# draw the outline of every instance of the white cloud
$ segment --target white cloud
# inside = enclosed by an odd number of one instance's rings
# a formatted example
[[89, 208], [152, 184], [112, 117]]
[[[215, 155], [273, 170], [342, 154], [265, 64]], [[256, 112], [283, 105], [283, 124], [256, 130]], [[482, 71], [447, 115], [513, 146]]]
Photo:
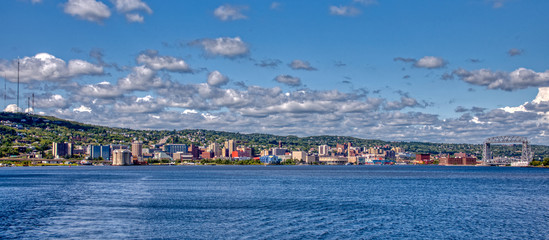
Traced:
[[163, 70], [163, 69], [176, 72], [192, 72], [192, 70], [186, 62], [182, 59], [169, 56], [159, 56], [157, 51], [152, 50], [148, 50], [141, 54], [136, 59], [139, 64], [145, 64], [150, 68], [156, 70]]
[[109, 18], [112, 15], [109, 9], [103, 2], [92, 0], [69, 0], [64, 6], [64, 12], [66, 13], [84, 20], [96, 22], [101, 23], [105, 19]]
[[[85, 75], [100, 75], [104, 74], [103, 67], [78, 59], [70, 60], [67, 65], [65, 61], [47, 53], [39, 53], [32, 57], [25, 57], [19, 60], [19, 69], [20, 82], [27, 83], [33, 81], [51, 81], [55, 82], [66, 81], [73, 78]], [[6, 62], [0, 63], [0, 75], [5, 75], [7, 79], [13, 82], [17, 81], [17, 60], [13, 60], [10, 62]]]
[[15, 104], [9, 104], [4, 110], [4, 112], [11, 112], [13, 113], [18, 112], [22, 112], [22, 109], [20, 108]]
[[149, 14], [153, 13], [152, 9], [144, 2], [140, 0], [113, 0], [116, 10], [120, 12], [125, 13], [135, 11], [143, 11]]
[[155, 98], [150, 95], [148, 95], [144, 97], [140, 97], [135, 100], [136, 103], [143, 102], [150, 102]]
[[426, 56], [418, 60], [414, 63], [414, 66], [420, 68], [429, 68], [427, 69], [439, 68], [443, 67], [447, 64], [445, 60], [441, 58], [432, 56]]
[[135, 13], [129, 13], [124, 16], [126, 16], [126, 20], [129, 22], [136, 22], [143, 23], [144, 21], [144, 17], [142, 15]]
[[297, 70], [305, 70], [312, 71], [317, 70], [317, 69], [311, 66], [309, 62], [300, 60], [295, 59], [297, 60], [293, 60], [289, 65], [292, 69]]
[[138, 66], [133, 68], [132, 72], [126, 77], [118, 80], [118, 85], [122, 90], [131, 91], [144, 91], [151, 90], [151, 88], [163, 86], [163, 81], [156, 76], [156, 72], [152, 69], [145, 66]]
[[215, 86], [219, 86], [227, 84], [229, 80], [228, 77], [227, 77], [223, 75], [218, 71], [217, 70], [210, 73], [209, 73], [207, 81], [208, 85]]
[[112, 99], [120, 97], [124, 94], [123, 93], [117, 86], [114, 86], [107, 82], [102, 82], [104, 83], [86, 85], [81, 87], [78, 91], [78, 95], [86, 97], [106, 99]]
[[519, 68], [510, 73], [501, 71], [495, 72], [488, 69], [484, 69], [469, 71], [461, 68], [453, 71], [453, 75], [457, 76], [462, 80], [468, 83], [476, 85], [485, 86], [489, 89], [499, 89], [509, 91], [531, 87], [542, 87], [549, 86], [549, 70], [542, 72], [536, 72], [532, 70], [524, 68]]
[[196, 41], [192, 44], [197, 44], [201, 45], [206, 53], [210, 55], [217, 55], [226, 57], [231, 58], [242, 57], [248, 54], [249, 50], [247, 44], [242, 41], [240, 37], [231, 38], [229, 37], [220, 37], [222, 38], [210, 39], [204, 39]]
[[331, 15], [348, 16], [355, 16], [360, 14], [361, 12], [358, 8], [351, 6], [345, 6], [339, 5], [341, 6], [330, 6], [329, 9]]
[[218, 18], [223, 21], [233, 20], [246, 19], [247, 17], [241, 12], [248, 9], [248, 6], [234, 6], [227, 4], [225, 5], [220, 6], [214, 10], [214, 15]]
[[62, 109], [70, 107], [71, 104], [69, 100], [65, 99], [62, 95], [58, 94], [54, 94], [50, 95], [46, 94], [44, 95], [40, 95], [36, 96], [35, 107], [38, 108], [53, 108], [57, 109], [61, 108]]
[[83, 105], [80, 106], [80, 107], [73, 109], [73, 112], [77, 112], [81, 113], [84, 112], [91, 113], [92, 111], [92, 109]]
[[113, 0], [116, 10], [121, 13], [125, 13], [126, 18], [128, 22], [137, 22], [142, 23], [144, 22], [144, 18], [141, 14], [136, 12], [145, 12], [149, 14], [153, 13], [152, 9], [144, 2], [140, 0]]
[[280, 75], [275, 78], [275, 81], [291, 86], [299, 86], [301, 85], [301, 81], [300, 78], [291, 76], [289, 75]]

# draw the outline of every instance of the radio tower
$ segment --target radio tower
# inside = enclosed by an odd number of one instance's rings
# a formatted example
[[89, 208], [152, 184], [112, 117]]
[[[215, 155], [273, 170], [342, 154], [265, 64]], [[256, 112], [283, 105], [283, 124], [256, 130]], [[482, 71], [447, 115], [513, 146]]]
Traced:
[[19, 59], [18, 57], [17, 68], [18, 66], [17, 71], [18, 69], [17, 74], [17, 101], [16, 112], [18, 112], [19, 106], [19, 84], [20, 82], [19, 78], [20, 64]]
[[32, 112], [33, 114], [35, 110], [34, 103], [35, 103], [34, 100], [34, 93], [32, 93], [32, 106], [31, 104], [32, 108]]
[[6, 104], [7, 96], [7, 88], [6, 81], [6, 77], [4, 74], [4, 106], [5, 104], [4, 110], [7, 106]]

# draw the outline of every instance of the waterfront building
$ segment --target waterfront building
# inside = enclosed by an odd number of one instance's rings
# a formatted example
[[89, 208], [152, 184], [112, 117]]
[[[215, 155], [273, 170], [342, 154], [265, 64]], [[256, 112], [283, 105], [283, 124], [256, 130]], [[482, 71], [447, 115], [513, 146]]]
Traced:
[[173, 153], [179, 152], [183, 152], [187, 153], [188, 151], [188, 146], [185, 144], [167, 144], [163, 146], [163, 148], [164, 152], [171, 156], [173, 155]]
[[270, 155], [266, 156], [261, 156], [260, 158], [260, 162], [266, 164], [278, 164], [280, 163], [280, 159], [277, 156], [273, 155]]
[[89, 145], [88, 148], [89, 159], [98, 159], [100, 158], [104, 160], [109, 161], [111, 160], [111, 153], [110, 146], [98, 145]]
[[307, 153], [308, 152], [302, 151], [293, 151], [292, 154], [292, 158], [295, 160], [302, 161], [306, 161]]
[[193, 160], [193, 156], [191, 154], [180, 152], [178, 152], [173, 154], [173, 160], [175, 161], [179, 161], [183, 162], [184, 161], [188, 161]]
[[287, 151], [287, 149], [283, 148], [272, 148], [271, 153], [272, 151], [272, 155], [278, 155], [276, 156], [284, 155], [285, 155], [285, 154]]
[[125, 149], [115, 149], [113, 152], [113, 161], [112, 165], [120, 166], [123, 165], [129, 165], [132, 163], [131, 158], [132, 160], [131, 153], [131, 152]]
[[193, 156], [193, 160], [198, 160], [200, 157], [200, 153], [201, 153], [198, 146], [194, 145], [195, 144], [191, 144], [188, 148], [188, 153], [192, 155]]
[[266, 156], [271, 155], [271, 151], [269, 149], [265, 149], [260, 152], [260, 156]]
[[311, 164], [317, 162], [318, 162], [318, 156], [314, 155], [308, 155], [307, 157], [306, 155], [305, 161], [307, 164]]
[[167, 160], [171, 161], [174, 159], [171, 156], [164, 152], [160, 151], [161, 152], [155, 152], [154, 155], [153, 159], [158, 160]]
[[210, 159], [214, 158], [214, 153], [212, 151], [204, 150], [206, 151], [202, 151], [201, 154], [201, 158], [204, 159]]
[[348, 158], [347, 157], [335, 156], [320, 156], [319, 158], [319, 162], [328, 165], [344, 165], [348, 162]]
[[71, 143], [58, 143], [54, 142], [52, 145], [52, 155], [56, 158], [63, 158], [74, 155], [73, 154], [73, 144]]
[[327, 145], [320, 145], [319, 148], [319, 156], [324, 156], [329, 155], [329, 146]]
[[451, 157], [448, 155], [445, 157], [443, 157], [439, 159], [439, 165], [446, 165], [444, 166], [453, 165], [476, 165], [477, 163], [477, 159], [474, 157], [467, 157], [466, 154], [464, 158], [463, 155], [462, 155]]
[[430, 154], [416, 154], [416, 163], [421, 164], [428, 164], [432, 163]]
[[217, 158], [222, 156], [222, 151], [221, 146], [217, 143], [215, 142], [211, 144], [210, 145], [208, 149], [208, 151], [214, 152], [213, 153], [214, 157], [216, 157]]
[[225, 142], [224, 147], [226, 150], [227, 151], [225, 157], [231, 157], [233, 151], [234, 152], [236, 149], [236, 141], [234, 140], [229, 140]]
[[131, 150], [132, 152], [132, 157], [138, 159], [136, 160], [141, 161], [143, 157], [143, 147], [142, 149], [143, 143], [140, 141], [134, 141], [132, 144]]

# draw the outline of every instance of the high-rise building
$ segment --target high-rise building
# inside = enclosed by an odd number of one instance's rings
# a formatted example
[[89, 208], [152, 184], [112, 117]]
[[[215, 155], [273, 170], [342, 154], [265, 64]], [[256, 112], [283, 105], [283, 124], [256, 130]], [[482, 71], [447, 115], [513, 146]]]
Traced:
[[55, 143], [55, 141], [52, 145], [52, 155], [56, 158], [62, 158], [73, 155], [73, 144], [71, 143]]
[[292, 154], [292, 158], [295, 160], [302, 161], [306, 161], [307, 157], [307, 152], [303, 151], [293, 151]]
[[143, 156], [143, 149], [142, 147], [143, 143], [139, 141], [134, 141], [132, 144], [131, 150], [132, 152], [132, 157], [138, 159], [136, 160], [141, 161]]
[[329, 146], [327, 145], [320, 145], [319, 148], [319, 156], [324, 156], [328, 155], [329, 151]]
[[232, 152], [236, 151], [236, 141], [234, 140], [229, 140], [225, 142], [225, 148], [227, 149], [229, 157], [230, 156], [232, 155]]
[[287, 151], [287, 149], [283, 148], [272, 148], [272, 155], [278, 155], [276, 156], [284, 155], [285, 155], [285, 154]]
[[115, 149], [113, 152], [113, 161], [112, 165], [118, 165], [116, 166], [125, 165], [129, 165], [132, 163], [131, 158], [132, 160], [132, 155], [130, 151], [123, 149]]
[[206, 150], [213, 152], [215, 158], [216, 157], [221, 157], [222, 155], [222, 151], [220, 150], [222, 150], [219, 144], [215, 142], [211, 144], [210, 144], [209, 148]]
[[111, 159], [111, 155], [110, 146], [96, 145], [89, 145], [88, 148], [89, 159], [98, 159], [100, 158], [104, 160], [110, 161]]
[[173, 153], [180, 152], [184, 153], [188, 153], [188, 146], [185, 144], [168, 144], [163, 146], [165, 152], [171, 156], [173, 156]]
[[200, 158], [200, 152], [199, 147], [193, 144], [191, 144], [188, 149], [188, 153], [189, 153], [193, 156], [193, 160], [196, 160]]

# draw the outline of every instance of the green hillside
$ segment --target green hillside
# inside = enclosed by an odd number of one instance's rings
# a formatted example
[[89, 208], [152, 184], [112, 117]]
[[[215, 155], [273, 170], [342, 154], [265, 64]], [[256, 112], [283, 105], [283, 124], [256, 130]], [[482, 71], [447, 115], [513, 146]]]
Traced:
[[[30, 147], [27, 151], [45, 152], [50, 149], [52, 142], [73, 142], [77, 145], [102, 144], [130, 144], [134, 139], [142, 141], [146, 146], [165, 142], [174, 143], [195, 144], [201, 146], [206, 146], [213, 142], [222, 143], [229, 139], [235, 139], [240, 144], [252, 147], [255, 153], [265, 149], [277, 146], [281, 142], [283, 147], [293, 150], [317, 151], [319, 145], [325, 144], [334, 147], [338, 144], [350, 142], [354, 147], [379, 147], [387, 149], [394, 147], [400, 147], [410, 153], [429, 153], [433, 154], [446, 153], [451, 154], [461, 152], [475, 155], [480, 158], [482, 154], [482, 144], [459, 144], [412, 142], [392, 142], [341, 136], [312, 136], [308, 137], [286, 136], [280, 136], [268, 134], [246, 134], [209, 130], [191, 129], [174, 131], [164, 130], [139, 130], [115, 128], [85, 124], [61, 119], [49, 116], [43, 116], [18, 113], [0, 113], [0, 126], [1, 138], [0, 157], [10, 156], [18, 153], [12, 146], [25, 146]], [[507, 146], [497, 146], [493, 148], [494, 155], [500, 155], [515, 156], [520, 155], [520, 145], [509, 145]], [[549, 156], [549, 146], [533, 145], [532, 148], [537, 159]]]

